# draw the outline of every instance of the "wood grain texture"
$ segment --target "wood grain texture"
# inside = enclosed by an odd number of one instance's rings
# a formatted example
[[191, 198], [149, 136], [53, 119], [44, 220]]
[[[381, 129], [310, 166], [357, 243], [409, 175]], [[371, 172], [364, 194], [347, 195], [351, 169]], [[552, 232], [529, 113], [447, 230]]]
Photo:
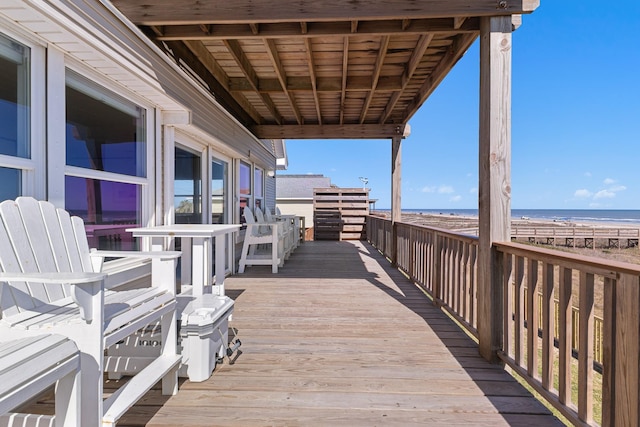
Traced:
[[492, 246], [493, 242], [505, 242], [510, 240], [511, 178], [511, 23], [510, 17], [481, 18], [480, 45], [480, 99], [479, 166], [479, 241], [478, 274], [478, 327], [481, 354], [489, 360], [496, 360], [496, 350], [501, 348], [503, 322], [501, 318], [502, 288], [500, 281], [496, 279], [496, 262]]
[[[230, 3], [225, 1], [167, 0], [131, 1], [115, 0], [114, 6], [140, 28], [175, 61], [186, 64], [209, 88], [219, 102], [259, 139], [392, 138], [395, 132], [383, 133], [380, 125], [405, 126], [479, 36], [481, 19], [503, 19], [512, 27], [512, 16], [532, 12], [537, 6], [537, 0], [510, 0], [504, 3], [493, 0], [430, 0], [417, 2], [413, 0], [394, 0], [373, 2], [328, 0], [317, 1], [301, 0], [268, 1], [242, 0]], [[370, 130], [359, 132], [359, 126]]]
[[301, 245], [275, 276], [269, 268], [253, 267], [243, 275], [228, 277], [225, 283], [228, 294], [236, 300], [232, 324], [242, 342], [241, 353], [231, 366], [227, 360], [216, 368], [211, 379], [201, 383], [183, 382], [177, 396], [167, 399], [156, 391], [151, 393], [122, 420], [122, 425], [180, 426], [204, 426], [303, 425], [307, 426], [438, 425], [561, 425], [534, 398], [498, 366], [489, 364], [479, 357], [476, 344], [447, 317], [411, 282], [379, 253], [366, 243], [317, 241]]

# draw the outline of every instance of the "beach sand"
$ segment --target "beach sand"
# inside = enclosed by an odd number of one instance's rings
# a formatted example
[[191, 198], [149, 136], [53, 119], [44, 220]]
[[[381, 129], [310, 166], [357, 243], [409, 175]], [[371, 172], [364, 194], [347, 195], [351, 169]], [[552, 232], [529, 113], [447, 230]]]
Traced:
[[[471, 235], [477, 235], [478, 223], [478, 218], [474, 216], [468, 216], [447, 214], [415, 213], [402, 213], [402, 222], [450, 230]], [[640, 265], [640, 247], [626, 248], [626, 242], [622, 241], [621, 248], [605, 247], [607, 242], [596, 242], [596, 249], [580, 247], [575, 248], [559, 244], [555, 246], [539, 243], [540, 246], [583, 255], [632, 263]], [[540, 219], [512, 219], [512, 227], [521, 226], [544, 227], [602, 227], [633, 228], [626, 224], [611, 222], [604, 223], [600, 222], [582, 222], [578, 223], [572, 222], [562, 222]], [[389, 218], [390, 213], [377, 211], [373, 214]], [[584, 242], [578, 242], [581, 246]]]

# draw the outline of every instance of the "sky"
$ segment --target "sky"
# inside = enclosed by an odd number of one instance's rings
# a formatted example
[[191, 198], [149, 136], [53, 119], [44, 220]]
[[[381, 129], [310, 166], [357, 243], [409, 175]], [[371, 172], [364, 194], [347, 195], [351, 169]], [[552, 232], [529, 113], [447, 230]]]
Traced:
[[[513, 35], [512, 80], [512, 209], [640, 209], [640, 19], [640, 0], [622, 0], [614, 2], [598, 0], [541, 0], [538, 9], [532, 14], [523, 16], [523, 24]], [[479, 44], [477, 40], [470, 49], [410, 121], [411, 135], [402, 142], [402, 209], [476, 209], [478, 202], [478, 128]], [[338, 187], [362, 187], [360, 177], [368, 179], [367, 187], [378, 209], [389, 209], [391, 204], [391, 140], [286, 140], [289, 167], [285, 174], [324, 174]]]

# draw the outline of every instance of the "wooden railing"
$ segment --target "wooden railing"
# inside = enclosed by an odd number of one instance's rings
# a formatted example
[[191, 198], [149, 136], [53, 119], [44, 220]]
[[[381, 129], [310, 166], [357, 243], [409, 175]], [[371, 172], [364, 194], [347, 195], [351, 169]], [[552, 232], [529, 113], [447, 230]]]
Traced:
[[395, 223], [397, 240], [394, 242], [391, 222], [382, 218], [370, 216], [367, 223], [368, 240], [387, 257], [394, 260], [397, 267], [419, 285], [440, 305], [459, 321], [464, 324], [471, 334], [477, 335], [477, 268], [476, 264], [478, 241], [477, 237], [464, 235], [445, 230], [404, 223]]
[[[571, 254], [554, 250], [509, 242], [493, 244], [495, 264], [503, 267], [493, 271], [502, 287], [503, 301], [502, 319], [503, 345], [497, 355], [575, 425], [640, 425], [640, 306], [640, 266]], [[433, 297], [435, 303], [439, 304], [474, 333], [482, 319], [477, 319], [477, 239], [473, 237], [421, 226], [399, 223], [392, 226], [390, 221], [370, 216], [368, 220], [368, 240]], [[595, 328], [595, 299], [601, 297], [603, 309], [601, 328]], [[602, 376], [594, 371], [594, 357], [600, 339]], [[578, 322], [572, 320], [577, 312]]]

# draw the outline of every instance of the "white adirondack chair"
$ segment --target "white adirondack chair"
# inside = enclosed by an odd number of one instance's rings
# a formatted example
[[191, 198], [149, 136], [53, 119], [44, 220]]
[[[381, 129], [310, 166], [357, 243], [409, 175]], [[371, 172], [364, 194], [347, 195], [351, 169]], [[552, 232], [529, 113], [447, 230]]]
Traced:
[[289, 259], [288, 258], [295, 248], [296, 247], [294, 237], [294, 228], [292, 223], [290, 219], [281, 218], [274, 218], [268, 208], [264, 210], [264, 220], [268, 223], [278, 222], [282, 225], [279, 228], [281, 236], [284, 240], [285, 252], [285, 258]]
[[261, 230], [268, 232], [273, 224], [277, 224], [278, 237], [282, 244], [283, 248], [283, 258], [284, 260], [288, 259], [290, 255], [291, 249], [290, 243], [287, 234], [288, 232], [285, 224], [281, 221], [276, 221], [271, 218], [271, 220], [267, 220], [265, 217], [265, 213], [258, 207], [255, 211], [255, 218], [257, 223], [260, 224]]
[[[37, 421], [37, 425], [51, 425], [57, 427], [74, 427], [80, 425], [80, 354], [74, 342], [63, 336], [51, 334], [45, 334], [0, 342], [0, 425], [25, 426]], [[11, 413], [50, 387], [55, 385], [55, 416], [49, 417], [33, 414]]]
[[[278, 267], [282, 266], [284, 262], [284, 244], [283, 240], [279, 238], [279, 224], [275, 223], [271, 224], [257, 223], [250, 208], [245, 207], [243, 213], [247, 226], [241, 255], [240, 259], [238, 273], [244, 273], [246, 265], [271, 265], [273, 274], [278, 273]], [[269, 251], [267, 254], [263, 254], [256, 250], [259, 245], [268, 245]]]
[[[163, 394], [175, 394], [177, 390], [177, 369], [180, 362], [177, 347], [175, 305], [175, 267], [179, 252], [133, 252], [89, 251], [83, 221], [77, 217], [71, 217], [64, 209], [56, 209], [50, 202], [40, 202], [28, 197], [21, 197], [14, 201], [0, 202], [0, 337], [11, 339], [51, 332], [68, 337], [76, 343], [80, 351], [82, 406], [81, 426], [114, 425], [123, 414], [161, 378]], [[162, 353], [158, 358], [103, 402], [104, 350], [142, 328], [159, 321], [162, 326]], [[120, 291], [104, 290], [105, 274], [99, 273], [104, 257], [133, 256], [152, 258], [152, 278], [150, 287]]]

